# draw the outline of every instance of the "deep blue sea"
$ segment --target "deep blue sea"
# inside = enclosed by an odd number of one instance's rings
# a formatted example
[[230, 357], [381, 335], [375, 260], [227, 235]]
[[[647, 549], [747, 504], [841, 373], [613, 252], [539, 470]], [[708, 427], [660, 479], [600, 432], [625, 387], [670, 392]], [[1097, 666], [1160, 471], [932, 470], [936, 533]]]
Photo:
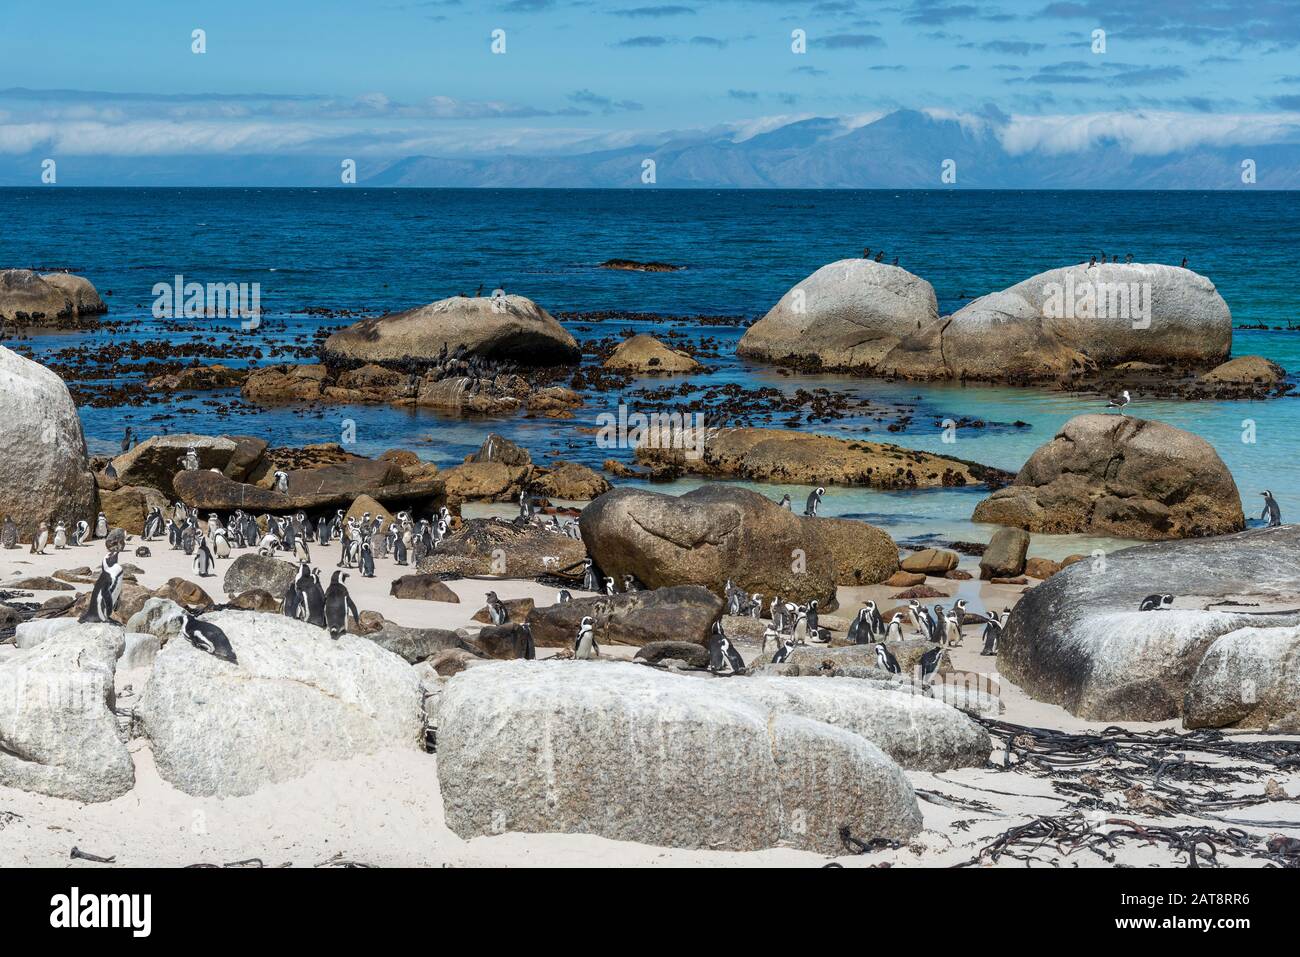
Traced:
[[[318, 328], [352, 321], [309, 314], [314, 308], [382, 314], [483, 287], [527, 295], [554, 313], [610, 310], [670, 316], [760, 317], [790, 287], [825, 263], [875, 249], [934, 284], [944, 314], [980, 295], [1101, 252], [1188, 266], [1215, 282], [1239, 326], [1278, 325], [1279, 330], [1237, 329], [1233, 354], [1262, 354], [1300, 373], [1300, 322], [1295, 293], [1300, 244], [1300, 194], [1282, 192], [678, 191], [666, 190], [48, 189], [0, 189], [0, 267], [72, 270], [89, 278], [106, 297], [117, 331], [40, 336], [25, 343], [40, 356], [76, 343], [94, 348], [116, 338], [210, 338], [222, 341], [237, 319], [212, 320], [213, 332], [166, 333], [150, 315], [153, 285], [179, 274], [198, 282], [258, 282], [267, 322], [258, 334], [269, 362], [280, 344], [312, 345]], [[1097, 399], [1034, 389], [918, 385], [828, 376], [791, 376], [734, 358], [734, 344], [744, 330], [733, 324], [620, 321], [566, 323], [581, 340], [665, 329], [715, 342], [720, 357], [691, 384], [847, 389], [880, 405], [916, 407], [909, 430], [887, 434], [865, 413], [800, 427], [829, 434], [891, 441], [1015, 469], [1070, 416], [1099, 408]], [[543, 461], [552, 454], [594, 465], [629, 452], [604, 449], [576, 428], [617, 407], [618, 395], [594, 394], [577, 420], [460, 420], [375, 406], [261, 410], [226, 408], [220, 393], [182, 400], [170, 407], [85, 408], [83, 422], [92, 453], [114, 452], [128, 421], [146, 436], [158, 430], [260, 434], [281, 445], [339, 440], [344, 418], [357, 422], [357, 452], [368, 454], [403, 446], [444, 465], [459, 462], [491, 429], [517, 439]], [[1249, 514], [1265, 487], [1275, 490], [1286, 514], [1299, 515], [1300, 400], [1212, 402], [1143, 401], [1139, 395], [1133, 412], [1192, 430], [1213, 443], [1234, 472]], [[909, 494], [832, 488], [825, 513], [864, 517], [913, 542], [927, 536], [985, 541], [992, 530], [967, 521], [980, 492], [952, 490]], [[675, 273], [614, 272], [596, 267], [609, 258], [665, 261], [688, 267]], [[1064, 554], [1096, 544], [1082, 539], [1036, 537], [1034, 554]], [[941, 444], [938, 420], [985, 419], [989, 428], [959, 431], [956, 445]], [[1242, 442], [1244, 421], [1253, 420], [1256, 442]], [[763, 485], [772, 496], [807, 491]]]

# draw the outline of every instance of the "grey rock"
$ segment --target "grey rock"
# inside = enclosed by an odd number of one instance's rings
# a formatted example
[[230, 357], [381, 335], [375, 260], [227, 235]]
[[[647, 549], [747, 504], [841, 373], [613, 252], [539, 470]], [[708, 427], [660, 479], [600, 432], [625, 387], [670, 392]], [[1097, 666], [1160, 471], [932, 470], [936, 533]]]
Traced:
[[843, 729], [716, 692], [722, 682], [685, 677], [624, 663], [495, 662], [469, 669], [448, 682], [440, 703], [438, 772], [447, 825], [462, 838], [508, 831], [582, 833], [669, 847], [752, 850], [783, 845], [829, 854], [843, 850], [838, 831], [847, 824], [856, 836], [907, 840], [921, 829], [922, 821], [913, 790], [898, 765], [865, 738]]
[[1187, 727], [1273, 729], [1293, 733], [1300, 730], [1300, 627], [1243, 628], [1221, 636], [1211, 644], [1197, 666], [1186, 691], [1183, 708], [1184, 722]]
[[119, 626], [103, 624], [74, 625], [49, 636], [41, 645], [7, 656], [0, 665], [0, 736], [0, 785], [87, 803], [109, 801], [129, 791], [134, 783], [134, 769], [113, 711], [115, 665], [124, 648], [123, 632]]
[[297, 573], [296, 565], [287, 561], [248, 552], [236, 558], [227, 570], [223, 582], [224, 591], [229, 595], [239, 595], [254, 589], [261, 589], [274, 596], [282, 596], [293, 581]]
[[[1087, 720], [1161, 721], [1182, 715], [1185, 695], [1200, 662], [1216, 640], [1243, 628], [1255, 632], [1300, 624], [1300, 525], [1286, 525], [1206, 539], [1151, 543], [1076, 562], [1025, 594], [1013, 609], [999, 645], [998, 670], [1033, 697], [1059, 705]], [[1173, 610], [1138, 612], [1142, 598], [1152, 593], [1177, 595]], [[1224, 601], [1239, 605], [1239, 610], [1209, 606]], [[1275, 670], [1282, 674], [1283, 661], [1272, 659]]]
[[20, 649], [26, 649], [35, 648], [54, 635], [67, 629], [74, 627], [77, 623], [74, 618], [37, 619], [17, 624], [15, 628], [15, 646]]
[[125, 635], [124, 649], [123, 654], [116, 667], [122, 670], [128, 670], [151, 667], [162, 646], [161, 639], [153, 634], [132, 632], [128, 630]]
[[163, 641], [169, 640], [179, 634], [182, 626], [185, 609], [170, 599], [154, 597], [147, 600], [141, 610], [126, 621], [127, 634], [136, 633], [153, 635]]
[[683, 585], [608, 596], [574, 599], [566, 603], [534, 609], [526, 618], [538, 647], [568, 647], [572, 645], [582, 619], [588, 616], [595, 618], [594, 635], [599, 644], [642, 645], [652, 641], [669, 640], [692, 642], [702, 645], [707, 642], [712, 625], [723, 609], [723, 601], [706, 588], [696, 585]]
[[160, 776], [188, 794], [225, 797], [250, 794], [267, 784], [303, 775], [318, 761], [338, 760], [391, 748], [419, 748], [423, 724], [419, 681], [408, 664], [366, 638], [346, 634], [333, 641], [322, 629], [277, 615], [228, 611], [210, 613], [203, 619], [223, 629], [239, 659], [237, 665], [222, 661], [184, 641], [169, 641], [157, 658], [137, 712], [152, 746]]
[[1030, 535], [1020, 528], [1001, 528], [994, 533], [979, 563], [981, 579], [1004, 578], [1019, 576], [1024, 570], [1026, 556], [1030, 541]]

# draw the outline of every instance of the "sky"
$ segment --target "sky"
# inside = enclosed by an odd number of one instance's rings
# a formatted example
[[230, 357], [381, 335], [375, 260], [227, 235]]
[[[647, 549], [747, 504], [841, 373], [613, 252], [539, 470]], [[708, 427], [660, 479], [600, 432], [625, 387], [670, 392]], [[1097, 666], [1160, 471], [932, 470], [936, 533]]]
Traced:
[[[904, 107], [955, 115], [997, 115], [1027, 149], [1087, 136], [1090, 125], [1141, 115], [1139, 134], [1158, 146], [1168, 138], [1258, 138], [1279, 127], [1300, 129], [1300, 4], [1293, 0], [1082, 0], [982, 2], [975, 0], [625, 0], [386, 1], [270, 0], [87, 2], [0, 0], [6, 29], [0, 39], [0, 154], [144, 155], [301, 152], [371, 155], [491, 155], [500, 151], [575, 152], [664, 140], [682, 131], [729, 132], [739, 139], [805, 116], [842, 116], [850, 126]], [[204, 30], [206, 52], [193, 52], [193, 31]], [[806, 53], [792, 50], [794, 30], [807, 37]], [[1095, 30], [1105, 30], [1105, 51], [1094, 51]], [[504, 52], [493, 52], [494, 30], [504, 39]]]

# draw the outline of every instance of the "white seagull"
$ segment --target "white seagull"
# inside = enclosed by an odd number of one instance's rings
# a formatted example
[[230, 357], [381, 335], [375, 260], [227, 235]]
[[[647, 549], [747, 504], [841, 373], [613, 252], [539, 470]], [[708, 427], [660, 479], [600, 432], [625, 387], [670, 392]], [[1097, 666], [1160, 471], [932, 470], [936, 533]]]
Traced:
[[1120, 396], [1111, 398], [1106, 408], [1112, 408], [1118, 410], [1121, 415], [1125, 415], [1123, 410], [1129, 405], [1132, 400], [1129, 392], [1125, 390], [1121, 392]]

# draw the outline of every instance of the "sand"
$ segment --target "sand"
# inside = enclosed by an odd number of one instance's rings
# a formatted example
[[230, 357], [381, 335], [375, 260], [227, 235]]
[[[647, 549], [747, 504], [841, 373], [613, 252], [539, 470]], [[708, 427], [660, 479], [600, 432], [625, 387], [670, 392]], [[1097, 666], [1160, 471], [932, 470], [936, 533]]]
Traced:
[[[136, 738], [129, 743], [136, 767], [136, 788], [118, 800], [90, 806], [0, 787], [0, 866], [105, 867], [68, 857], [73, 846], [127, 866], [182, 866], [199, 863], [226, 864], [255, 857], [267, 865], [315, 866], [346, 859], [378, 866], [748, 866], [823, 866], [832, 858], [784, 848], [742, 853], [661, 848], [582, 835], [507, 834], [464, 841], [449, 831], [444, 822], [434, 755], [411, 751], [381, 753], [342, 762], [322, 762], [303, 778], [268, 786], [250, 796], [229, 799], [193, 798], [159, 778], [147, 740]], [[925, 830], [906, 847], [835, 858], [843, 866], [947, 866], [968, 860], [996, 834], [1041, 815], [1066, 814], [1069, 801], [1055, 793], [1046, 779], [986, 767], [935, 774], [907, 772], [917, 791], [986, 802], [992, 808], [976, 811], [922, 800]], [[375, 580], [353, 574], [348, 584], [358, 605], [407, 626], [453, 628], [478, 626], [470, 620], [491, 588], [503, 599], [530, 597], [542, 605], [554, 602], [555, 589], [527, 581], [452, 581], [460, 604], [399, 600], [387, 594], [392, 578], [411, 571], [381, 559]], [[1032, 700], [994, 672], [995, 659], [980, 657], [977, 632], [950, 653], [956, 670], [979, 673], [1000, 690], [1007, 722], [1072, 731], [1100, 730], [1105, 724], [1078, 720], [1057, 706]], [[103, 544], [94, 544], [33, 557], [26, 549], [0, 552], [0, 587], [17, 578], [99, 563]], [[163, 542], [151, 542], [152, 558], [135, 559], [133, 540], [123, 559], [142, 568], [141, 584], [152, 588], [177, 575], [199, 583], [219, 602], [226, 562], [218, 562], [218, 575], [199, 581], [186, 557]], [[1300, 832], [1300, 801], [1274, 801], [1224, 812], [1226, 818], [1264, 823], [1245, 829], [1263, 835]], [[943, 604], [967, 597], [971, 610], [1011, 606], [1024, 587], [930, 579], [931, 586], [950, 592]], [[1168, 848], [1130, 843], [1116, 849], [1117, 861], [1130, 866], [1180, 866]], [[892, 607], [898, 588], [841, 588], [839, 616], [849, 617], [866, 597]], [[146, 669], [118, 672], [119, 708], [129, 709], [137, 701], [149, 674]], [[1125, 817], [1164, 826], [1227, 823], [1133, 812]], [[1084, 852], [1060, 860], [1063, 866], [1114, 866], [1096, 855]], [[1300, 795], [1300, 772], [1274, 776], [1289, 795]], [[1259, 794], [1265, 779], [1223, 788], [1233, 794]], [[314, 555], [325, 576], [333, 570], [338, 549]], [[1158, 724], [1125, 723], [1130, 729], [1178, 728], [1177, 721]], [[1222, 864], [1258, 867], [1258, 860], [1223, 857]], [[635, 649], [615, 646], [607, 650], [616, 657], [631, 657]], [[0, 662], [15, 652], [12, 645], [0, 645]], [[999, 866], [1024, 867], [1023, 862], [1005, 857]], [[37, 592], [32, 600], [40, 601], [58, 592]], [[974, 571], [973, 560], [963, 558], [963, 567]]]

